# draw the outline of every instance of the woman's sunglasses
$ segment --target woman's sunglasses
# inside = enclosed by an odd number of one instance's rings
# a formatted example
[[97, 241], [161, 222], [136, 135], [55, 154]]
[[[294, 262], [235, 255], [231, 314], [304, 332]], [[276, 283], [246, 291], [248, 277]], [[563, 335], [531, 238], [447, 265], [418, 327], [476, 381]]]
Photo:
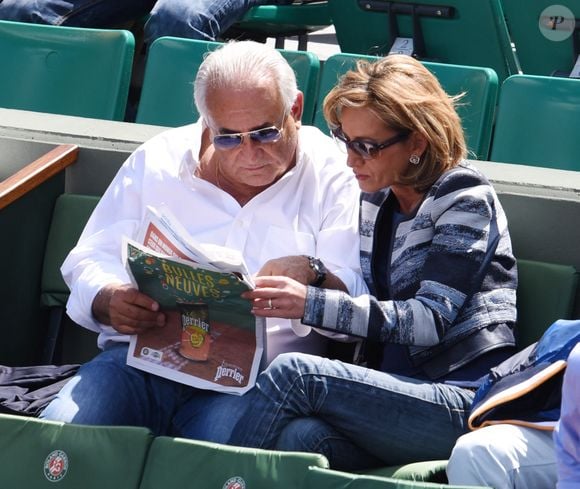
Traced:
[[[252, 131], [228, 134], [229, 133], [217, 134], [213, 137], [213, 143], [215, 147], [224, 150], [228, 150], [233, 149], [241, 145], [245, 137], [249, 137], [251, 140], [261, 144], [274, 143], [280, 139], [284, 128], [283, 127], [279, 128], [274, 126], [258, 129]], [[287, 115], [285, 114], [280, 125], [282, 125]]]
[[349, 140], [342, 131], [342, 128], [339, 126], [331, 130], [331, 131], [334, 138], [356, 153], [364, 159], [372, 159], [376, 158], [379, 152], [384, 149], [407, 139], [410, 134], [409, 132], [397, 134], [381, 143], [372, 142], [358, 139]]

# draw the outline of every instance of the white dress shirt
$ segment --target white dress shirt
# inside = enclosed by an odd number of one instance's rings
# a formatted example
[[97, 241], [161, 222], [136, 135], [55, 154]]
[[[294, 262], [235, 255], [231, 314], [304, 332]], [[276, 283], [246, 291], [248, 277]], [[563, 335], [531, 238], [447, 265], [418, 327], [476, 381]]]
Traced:
[[[360, 273], [358, 224], [359, 202], [359, 189], [351, 171], [345, 164], [346, 157], [329, 138], [313, 127], [304, 126], [299, 129], [299, 145], [296, 165], [275, 183], [242, 206], [230, 195], [208, 182], [195, 176], [201, 140], [202, 124], [198, 123], [166, 131], [146, 142], [127, 159], [104, 194], [88, 222], [76, 246], [67, 257], [61, 269], [65, 280], [71, 291], [66, 311], [75, 322], [99, 333], [98, 345], [102, 348], [110, 341], [128, 341], [129, 337], [120, 334], [110, 326], [97, 322], [91, 312], [93, 299], [101, 288], [111, 283], [124, 284], [132, 282], [121, 260], [122, 236], [136, 239], [148, 205], [158, 208], [166, 206], [196, 240], [234, 248], [242, 253], [251, 273], [256, 273], [267, 260], [288, 255], [310, 255], [319, 257], [345, 284], [353, 296], [367, 291]], [[304, 351], [321, 354], [321, 337], [295, 321], [268, 319], [268, 360], [282, 351]]]

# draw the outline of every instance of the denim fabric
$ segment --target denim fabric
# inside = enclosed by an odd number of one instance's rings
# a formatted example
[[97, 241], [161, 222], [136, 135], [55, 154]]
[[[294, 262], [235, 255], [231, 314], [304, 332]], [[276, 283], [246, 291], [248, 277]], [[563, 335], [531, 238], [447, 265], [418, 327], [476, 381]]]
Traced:
[[229, 439], [233, 427], [245, 409], [245, 397], [195, 389], [139, 370], [126, 365], [127, 344], [111, 347], [80, 368], [76, 376], [72, 378], [41, 414], [42, 418], [79, 424], [102, 425], [128, 425], [149, 427], [155, 435], [179, 436], [223, 443]]
[[162, 36], [173, 36], [213, 41], [246, 13], [248, 9], [255, 5], [269, 3], [264, 0], [157, 0], [150, 17], [145, 26], [145, 40], [149, 43]]
[[[329, 459], [331, 466], [338, 469], [347, 458], [357, 458], [356, 466], [349, 469], [364, 468], [380, 464], [395, 465], [431, 459], [448, 458], [457, 438], [467, 430], [467, 418], [473, 396], [472, 391], [449, 385], [417, 380], [305, 354], [289, 353], [278, 356], [258, 378], [257, 387], [246, 395], [248, 409], [235, 428], [229, 443], [237, 445], [265, 448], [294, 449], [298, 438], [305, 450], [322, 452]], [[304, 423], [294, 422], [301, 418], [322, 418], [337, 433], [352, 443], [346, 443], [329, 432], [324, 442], [315, 446], [316, 437], [310, 437], [311, 446], [303, 446], [308, 440], [307, 434], [303, 433]]]
[[149, 43], [162, 36], [170, 36], [209, 40], [216, 40], [218, 36], [244, 15], [254, 5], [273, 3], [267, 0], [95, 0], [1, 0], [0, 5], [0, 19], [45, 24], [85, 27], [113, 28], [129, 21], [139, 19], [151, 14], [145, 26], [145, 40]]
[[117, 27], [126, 22], [140, 18], [148, 14], [156, 0], [124, 0], [120, 1], [102, 0], [1, 0], [0, 5], [0, 19], [42, 24], [63, 25], [78, 27], [111, 28]]
[[356, 445], [323, 420], [317, 417], [300, 417], [292, 420], [283, 428], [277, 441], [273, 448], [277, 450], [322, 453], [332, 462], [332, 467], [339, 470], [348, 471], [354, 471], [384, 465], [380, 460]]

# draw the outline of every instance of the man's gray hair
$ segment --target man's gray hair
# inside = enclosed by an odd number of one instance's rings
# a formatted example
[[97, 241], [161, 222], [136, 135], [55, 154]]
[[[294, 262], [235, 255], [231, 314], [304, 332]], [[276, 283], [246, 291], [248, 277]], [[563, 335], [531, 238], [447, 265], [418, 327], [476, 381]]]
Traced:
[[251, 41], [233, 41], [225, 44], [216, 50], [208, 54], [198, 70], [194, 84], [194, 98], [197, 109], [203, 119], [210, 123], [208, 109], [206, 103], [208, 90], [218, 88], [250, 88], [267, 81], [275, 81], [284, 106], [285, 113], [289, 112], [296, 98], [298, 91], [295, 73], [279, 51], [267, 45]]

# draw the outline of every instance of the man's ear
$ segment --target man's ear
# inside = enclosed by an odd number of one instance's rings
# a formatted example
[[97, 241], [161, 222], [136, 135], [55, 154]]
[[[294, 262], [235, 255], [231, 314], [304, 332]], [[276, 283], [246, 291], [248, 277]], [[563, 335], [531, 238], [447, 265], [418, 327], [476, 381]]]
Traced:
[[303, 113], [304, 103], [304, 96], [302, 92], [298, 91], [296, 98], [293, 104], [290, 112], [292, 116], [296, 122], [301, 123], [301, 118]]

